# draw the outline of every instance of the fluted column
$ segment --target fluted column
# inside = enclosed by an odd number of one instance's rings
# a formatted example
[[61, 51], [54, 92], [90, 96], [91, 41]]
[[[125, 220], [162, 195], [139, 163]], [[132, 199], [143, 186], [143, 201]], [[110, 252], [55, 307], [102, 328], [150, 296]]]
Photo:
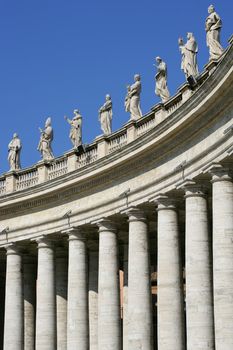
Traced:
[[152, 305], [150, 273], [149, 256], [148, 234], [147, 221], [143, 211], [136, 208], [131, 208], [126, 212], [129, 218], [129, 240], [128, 275], [128, 350], [152, 350]]
[[214, 349], [214, 336], [213, 313], [212, 271], [210, 238], [208, 224], [208, 218], [207, 201], [203, 187], [196, 185], [195, 182], [187, 180], [183, 185], [185, 191], [186, 243], [186, 307], [187, 341], [187, 350], [201, 350]]
[[68, 266], [67, 262], [66, 249], [63, 247], [58, 247], [56, 250], [56, 304], [57, 326], [57, 350], [67, 350], [67, 292], [68, 270]]
[[178, 215], [175, 201], [164, 195], [160, 195], [155, 200], [158, 206], [158, 229], [157, 234], [158, 238], [158, 268], [157, 272], [158, 276], [158, 297], [157, 301], [158, 311], [158, 350], [185, 350], [185, 337], [184, 314], [183, 286], [182, 275], [182, 267], [180, 249], [180, 237], [178, 223]]
[[87, 280], [87, 266], [86, 243], [85, 234], [78, 228], [73, 228], [66, 232], [69, 236], [69, 249], [68, 272], [68, 295], [67, 318], [67, 350], [72, 350], [76, 349], [83, 350], [88, 350], [88, 303]]
[[35, 350], [35, 321], [36, 309], [35, 311], [36, 305], [36, 268], [35, 259], [29, 256], [25, 256], [24, 259], [24, 275], [23, 273], [24, 279], [24, 350]]
[[99, 230], [99, 264], [98, 287], [98, 349], [105, 350], [121, 350], [120, 327], [120, 304], [119, 281], [118, 251], [117, 232], [113, 223], [108, 220], [102, 220], [97, 223]]
[[44, 236], [37, 240], [38, 246], [38, 261], [37, 284], [37, 300], [36, 323], [36, 350], [56, 350], [56, 309], [55, 286], [55, 273], [54, 252], [54, 248], [52, 242]]
[[88, 291], [89, 313], [89, 338], [90, 350], [98, 350], [98, 251], [89, 250], [89, 282]]
[[214, 305], [216, 350], [233, 350], [233, 191], [232, 174], [228, 170], [218, 166], [211, 168], [212, 177], [213, 203], [213, 266], [214, 288]]
[[23, 285], [22, 262], [22, 258], [18, 248], [13, 244], [11, 244], [6, 248], [7, 252], [6, 281], [5, 304], [5, 311], [4, 334], [4, 350], [24, 350], [24, 329], [23, 306]]
[[124, 271], [123, 292], [123, 350], [128, 350], [128, 243], [124, 243], [124, 256], [123, 267]]

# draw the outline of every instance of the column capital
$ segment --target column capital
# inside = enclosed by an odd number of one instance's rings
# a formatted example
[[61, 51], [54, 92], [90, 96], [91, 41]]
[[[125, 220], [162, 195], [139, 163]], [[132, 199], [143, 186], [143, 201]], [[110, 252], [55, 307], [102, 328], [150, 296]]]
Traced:
[[146, 222], [147, 220], [146, 216], [143, 210], [137, 207], [132, 206], [132, 207], [125, 209], [127, 210], [122, 211], [122, 214], [126, 214], [128, 217], [128, 222], [132, 222], [139, 221]]
[[5, 246], [4, 247], [6, 250], [6, 255], [21, 255], [21, 250], [19, 246], [18, 247], [16, 243], [10, 243]]
[[37, 243], [37, 249], [46, 248], [52, 248], [54, 247], [53, 243], [51, 239], [44, 235], [42, 235], [34, 239], [31, 240]]
[[115, 223], [112, 221], [106, 218], [101, 218], [100, 220], [93, 222], [98, 226], [99, 230], [99, 233], [102, 232], [108, 231], [117, 233], [117, 228]]
[[77, 240], [86, 240], [85, 234], [84, 233], [81, 229], [80, 227], [71, 227], [69, 228], [60, 232], [63, 234], [68, 235], [68, 241]]
[[207, 167], [202, 171], [205, 173], [209, 173], [212, 177], [212, 178], [211, 182], [226, 181], [232, 181], [233, 175], [233, 171], [229, 168], [231, 167], [221, 165], [220, 163], [213, 163], [209, 166]]
[[177, 199], [171, 198], [170, 197], [166, 195], [161, 193], [154, 197], [150, 199], [150, 202], [155, 204], [156, 206], [157, 204], [157, 211], [164, 210], [175, 210], [177, 209], [177, 205], [179, 201]]
[[197, 183], [197, 182], [193, 180], [188, 179], [178, 184], [177, 189], [182, 189], [185, 193], [185, 198], [192, 197], [205, 197], [207, 193], [207, 188], [205, 185]]

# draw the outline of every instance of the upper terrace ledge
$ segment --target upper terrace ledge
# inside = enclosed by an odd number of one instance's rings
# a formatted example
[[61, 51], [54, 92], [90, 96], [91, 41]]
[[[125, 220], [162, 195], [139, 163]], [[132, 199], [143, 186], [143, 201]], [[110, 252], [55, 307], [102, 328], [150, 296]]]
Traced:
[[179, 87], [176, 94], [169, 99], [166, 103], [159, 103], [152, 107], [150, 111], [137, 121], [130, 121], [125, 124], [119, 129], [108, 136], [99, 136], [90, 144], [85, 146], [85, 152], [80, 154], [73, 150], [67, 152], [48, 163], [41, 161], [30, 167], [17, 171], [11, 171], [3, 174], [0, 178], [0, 196], [2, 197], [14, 192], [21, 191], [60, 177], [66, 174], [76, 171], [93, 163], [122, 149], [148, 132], [152, 129], [156, 129], [163, 121], [168, 119], [195, 94], [201, 89], [203, 85], [221, 64], [221, 62], [227, 60], [229, 52], [233, 49], [233, 34], [229, 40], [229, 45], [222, 56], [218, 60], [209, 62], [205, 67], [203, 71], [199, 76], [197, 85], [192, 90], [188, 83], [186, 83]]

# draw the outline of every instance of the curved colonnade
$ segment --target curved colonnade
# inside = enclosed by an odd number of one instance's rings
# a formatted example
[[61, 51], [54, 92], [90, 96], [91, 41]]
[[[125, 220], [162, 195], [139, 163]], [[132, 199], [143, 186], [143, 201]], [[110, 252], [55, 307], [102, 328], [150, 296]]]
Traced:
[[98, 137], [81, 155], [71, 151], [49, 164], [40, 161], [34, 167], [4, 174], [0, 179], [0, 254], [1, 262], [0, 299], [1, 341], [3, 350], [72, 350], [76, 349], [83, 350], [150, 350], [155, 349], [164, 350], [201, 349], [232, 350], [233, 346], [233, 174], [233, 99], [233, 42], [230, 38], [230, 45], [220, 60], [210, 62], [200, 77], [198, 86], [192, 91], [187, 84], [182, 86], [177, 95], [164, 104], [157, 105], [139, 121], [131, 121], [113, 135]]

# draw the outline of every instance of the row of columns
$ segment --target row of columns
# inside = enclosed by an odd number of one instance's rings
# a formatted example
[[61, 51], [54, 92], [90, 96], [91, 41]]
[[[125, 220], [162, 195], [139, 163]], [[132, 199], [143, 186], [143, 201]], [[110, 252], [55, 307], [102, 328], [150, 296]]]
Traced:
[[[5, 310], [4, 350], [33, 350], [76, 350], [121, 350], [121, 344], [119, 274], [117, 240], [117, 230], [115, 224], [108, 220], [102, 220], [97, 223], [99, 230], [99, 256], [92, 251], [89, 258], [90, 275], [87, 270], [87, 253], [85, 236], [78, 228], [64, 232], [69, 235], [68, 282], [67, 284], [67, 263], [63, 258], [57, 263], [55, 276], [54, 248], [51, 242], [45, 237], [38, 239], [38, 261], [36, 301], [36, 326], [34, 329], [34, 311], [32, 307], [35, 296], [29, 277], [36, 273], [29, 266], [23, 281], [22, 258], [16, 245], [8, 245], [7, 252], [6, 293]], [[193, 181], [186, 181], [180, 186], [185, 192], [185, 239], [186, 303], [184, 303], [183, 276], [180, 249], [180, 235], [178, 222], [177, 203], [172, 199], [162, 194], [151, 200], [156, 203], [158, 214], [158, 323], [158, 350], [208, 350], [232, 350], [233, 346], [233, 185], [229, 172], [218, 166], [211, 169], [213, 176], [213, 253], [210, 244], [211, 231], [209, 226], [207, 202], [204, 188]], [[137, 208], [132, 208], [124, 212], [128, 215], [129, 226], [128, 260], [128, 284], [127, 293], [124, 297], [124, 350], [153, 350], [153, 338], [148, 229], [146, 217], [143, 211]], [[27, 305], [23, 304], [23, 292], [26, 297]], [[184, 310], [186, 304], [186, 318]]]

